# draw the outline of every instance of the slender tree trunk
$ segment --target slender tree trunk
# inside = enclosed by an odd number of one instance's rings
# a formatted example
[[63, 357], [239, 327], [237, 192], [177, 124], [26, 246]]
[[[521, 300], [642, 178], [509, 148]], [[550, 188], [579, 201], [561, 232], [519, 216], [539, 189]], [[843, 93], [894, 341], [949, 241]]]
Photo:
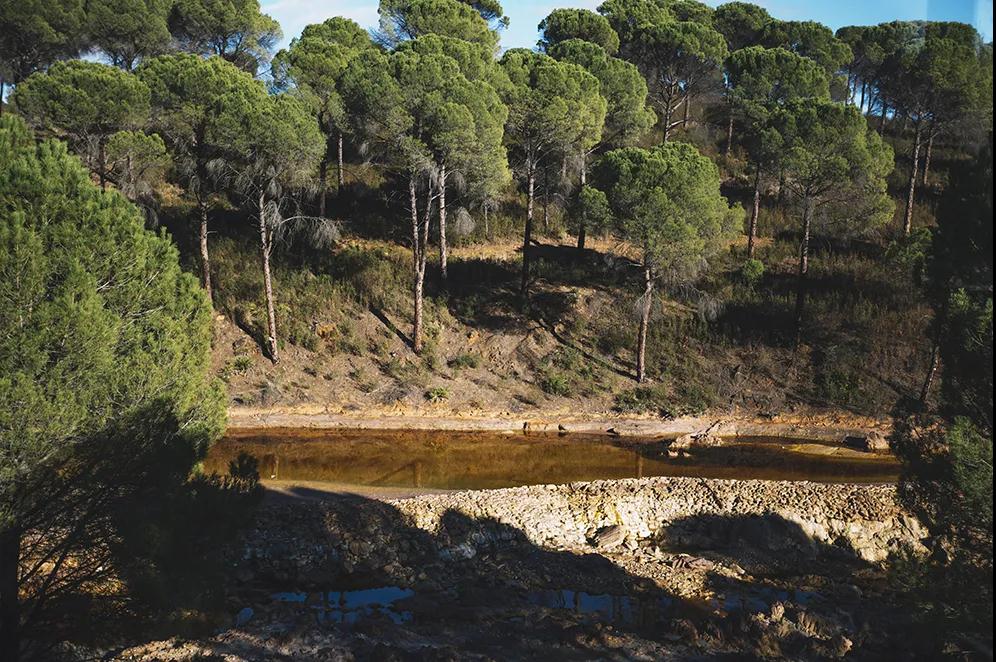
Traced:
[[675, 109], [672, 105], [671, 98], [668, 98], [663, 105], [663, 120], [662, 124], [663, 128], [662, 142], [666, 143], [669, 140], [672, 127], [671, 126], [671, 120]]
[[636, 361], [637, 377], [637, 382], [641, 383], [645, 381], [646, 375], [646, 362], [645, 358], [646, 350], [646, 343], [650, 317], [652, 309], [653, 281], [651, 267], [645, 263], [644, 270], [645, 289], [641, 309], [641, 316], [638, 337], [638, 344]]
[[531, 246], [533, 226], [533, 217], [535, 182], [535, 172], [534, 165], [531, 161], [527, 166], [528, 171], [527, 180], [527, 214], [524, 232], [520, 294], [524, 302], [527, 299], [530, 274], [530, 268]]
[[732, 150], [732, 145], [734, 133], [734, 118], [733, 109], [731, 105], [728, 121], [726, 135], [726, 141], [724, 149], [724, 154], [729, 155]]
[[811, 201], [807, 198], [804, 202], [802, 236], [800, 244], [800, 258], [798, 272], [797, 294], [795, 311], [796, 337], [797, 345], [801, 339], [802, 327], [804, 315], [809, 259], [809, 251], [812, 217], [812, 208]]
[[6, 86], [5, 78], [0, 77], [0, 117], [2, 117], [4, 110], [4, 103], [3, 99]]
[[409, 188], [412, 234], [413, 268], [413, 300], [414, 304], [413, 319], [412, 344], [413, 350], [417, 353], [422, 351], [423, 301], [423, 285], [422, 254], [424, 247], [422, 246], [418, 212], [416, 183], [414, 174], [409, 175]]
[[331, 135], [326, 140], [326, 144], [325, 151], [319, 164], [319, 178], [318, 176], [319, 191], [318, 195], [319, 199], [319, 216], [326, 219], [327, 203], [328, 181], [328, 170], [331, 147]]
[[446, 214], [446, 194], [447, 172], [445, 164], [442, 164], [440, 174], [439, 207], [439, 234], [440, 276], [444, 284], [448, 275], [448, 256]]
[[912, 226], [916, 181], [918, 176], [919, 158], [922, 136], [922, 123], [917, 121], [915, 131], [912, 155], [911, 171], [909, 179], [909, 184], [904, 217], [903, 232], [904, 236], [909, 236]]
[[342, 134], [340, 133], [337, 138], [337, 183], [340, 190], [344, 187], [344, 170], [343, 147], [344, 140]]
[[211, 279], [210, 260], [208, 249], [208, 209], [206, 204], [203, 200], [198, 202], [199, 218], [199, 247], [201, 267], [201, 276], [202, 284], [207, 294], [209, 301], [213, 302], [213, 295]]
[[940, 365], [940, 347], [943, 337], [948, 311], [948, 303], [949, 297], [945, 296], [944, 302], [935, 319], [935, 326], [931, 346], [931, 350], [930, 361], [925, 379], [920, 393], [919, 400], [921, 406], [926, 406], [931, 389]]
[[[582, 210], [581, 218], [578, 219], [579, 227], [577, 241], [577, 248], [582, 251], [585, 247], [586, 239], [586, 211]], [[579, 194], [583, 191], [586, 185], [586, 154], [581, 154], [580, 181], [580, 187]]]
[[264, 292], [267, 310], [267, 349], [273, 363], [278, 363], [277, 333], [273, 290], [270, 263], [270, 259], [272, 244], [271, 230], [267, 227], [265, 220], [265, 195], [261, 192], [258, 199], [261, 260], [264, 280]]
[[0, 659], [15, 662], [19, 659], [20, 649], [19, 567], [21, 538], [20, 534], [15, 528], [0, 529]]
[[908, 129], [909, 120], [909, 116], [905, 113], [903, 116], [900, 132], [900, 136], [906, 133]]
[[543, 173], [544, 180], [543, 207], [543, 224], [544, 232], [549, 232], [549, 168], [544, 168]]
[[920, 393], [919, 400], [921, 406], [925, 406], [928, 400], [931, 388], [940, 365], [940, 339], [937, 338], [932, 342], [930, 362], [925, 380]]
[[489, 207], [486, 202], [483, 206], [483, 216], [485, 231], [485, 237], [490, 239], [489, 218]]
[[760, 166], [756, 170], [754, 181], [753, 200], [751, 215], [749, 220], [748, 233], [748, 244], [747, 249], [748, 259], [753, 259], [755, 255], [757, 227], [760, 203]]
[[924, 164], [922, 178], [922, 185], [927, 187], [929, 179], [929, 174], [932, 157], [932, 150], [934, 139], [936, 135], [936, 129], [934, 124], [932, 123], [928, 130], [928, 137], [924, 161]]
[[862, 81], [860, 92], [860, 108], [863, 115], [865, 112], [865, 107], [866, 91], [867, 83]]
[[888, 107], [883, 100], [882, 104], [881, 115], [879, 125], [879, 132], [883, 134], [885, 130]]
[[689, 121], [690, 111], [690, 97], [686, 94], [683, 101], [683, 108], [682, 127], [686, 129]]

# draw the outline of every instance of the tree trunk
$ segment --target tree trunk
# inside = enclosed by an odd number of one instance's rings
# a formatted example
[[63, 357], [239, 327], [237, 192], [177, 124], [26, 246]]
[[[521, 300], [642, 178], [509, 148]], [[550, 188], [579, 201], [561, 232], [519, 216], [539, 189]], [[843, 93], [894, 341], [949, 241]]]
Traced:
[[931, 389], [940, 365], [940, 347], [944, 332], [944, 328], [947, 319], [949, 295], [943, 299], [943, 304], [937, 313], [934, 322], [935, 326], [932, 341], [929, 367], [920, 393], [919, 400], [921, 406], [925, 406], [928, 400]]
[[543, 207], [543, 224], [544, 232], [549, 232], [549, 168], [544, 168], [543, 172], [544, 180]]
[[270, 264], [270, 257], [272, 245], [271, 231], [267, 227], [265, 221], [265, 196], [261, 193], [258, 200], [259, 212], [260, 247], [264, 282], [264, 292], [267, 310], [267, 348], [272, 362], [277, 364], [278, 360], [277, 334], [273, 291]]
[[673, 115], [674, 109], [671, 104], [669, 99], [664, 105], [663, 114], [664, 115], [662, 124], [663, 130], [662, 142], [666, 143], [669, 139], [671, 130], [671, 119]]
[[[586, 239], [586, 211], [582, 210], [581, 218], [578, 219], [579, 227], [577, 241], [577, 248], [582, 251], [585, 247]], [[580, 189], [579, 194], [583, 191], [586, 185], [586, 155], [582, 153], [580, 168]]]
[[882, 103], [881, 115], [879, 125], [879, 132], [884, 133], [888, 108], [887, 104]]
[[683, 101], [683, 108], [682, 127], [686, 129], [689, 121], [690, 109], [690, 97], [686, 94]]
[[446, 214], [446, 190], [447, 172], [445, 164], [441, 166], [440, 175], [439, 208], [439, 244], [440, 266], [440, 275], [441, 279], [445, 284], [448, 274], [448, 254], [447, 237]]
[[337, 136], [337, 183], [340, 190], [344, 187], [344, 171], [343, 148], [343, 137], [341, 133]]
[[802, 325], [804, 317], [804, 312], [806, 292], [806, 284], [808, 273], [809, 251], [812, 217], [811, 201], [807, 198], [804, 202], [802, 236], [800, 246], [800, 255], [795, 313], [796, 333], [796, 339], [797, 345], [801, 339]]
[[920, 393], [919, 400], [921, 406], [925, 406], [928, 400], [931, 388], [940, 364], [940, 341], [939, 337], [932, 343], [930, 363], [926, 377]]
[[417, 203], [417, 195], [415, 175], [409, 174], [409, 190], [412, 232], [413, 270], [413, 302], [414, 306], [413, 315], [412, 348], [418, 354], [422, 350], [423, 298], [423, 272], [421, 268], [422, 260], [421, 254], [422, 250]]
[[922, 185], [927, 186], [929, 179], [929, 173], [932, 156], [932, 148], [936, 132], [935, 126], [932, 123], [928, 131], [928, 138], [925, 155], [922, 179]]
[[732, 150], [732, 146], [734, 131], [734, 118], [732, 106], [731, 105], [728, 121], [726, 136], [726, 142], [724, 150], [724, 154], [729, 155]]
[[860, 95], [860, 108], [863, 115], [865, 112], [865, 105], [866, 91], [867, 83], [862, 82], [861, 86]]
[[912, 155], [911, 171], [909, 181], [903, 227], [903, 234], [908, 237], [912, 227], [912, 223], [916, 182], [918, 174], [919, 156], [921, 146], [922, 132], [922, 124], [919, 120], [916, 124], [915, 131]]
[[201, 274], [202, 284], [207, 294], [209, 301], [213, 303], [213, 297], [210, 267], [210, 261], [208, 249], [208, 207], [202, 200], [198, 205], [199, 209], [199, 245], [201, 268]]
[[327, 203], [327, 196], [328, 186], [327, 179], [328, 173], [329, 157], [331, 137], [326, 139], [326, 148], [319, 165], [319, 175], [318, 179], [319, 189], [318, 195], [319, 199], [319, 216], [326, 219]]
[[0, 659], [12, 662], [18, 661], [20, 650], [20, 613], [19, 590], [19, 568], [21, 537], [19, 532], [13, 528], [0, 530]]
[[528, 296], [528, 289], [530, 274], [530, 247], [532, 239], [535, 178], [534, 164], [530, 163], [527, 165], [528, 173], [527, 178], [528, 182], [527, 187], [527, 213], [524, 231], [520, 294], [524, 302]]
[[485, 231], [485, 237], [490, 239], [489, 218], [489, 207], [486, 202], [483, 206], [483, 216]]
[[647, 336], [652, 305], [653, 283], [651, 268], [645, 264], [644, 268], [645, 290], [641, 310], [641, 317], [638, 338], [637, 359], [636, 363], [637, 375], [637, 382], [640, 383], [644, 382], [646, 375], [646, 364], [645, 360]]
[[753, 259], [755, 255], [757, 227], [759, 214], [760, 198], [760, 169], [759, 166], [756, 170], [754, 182], [753, 201], [752, 209], [748, 229], [748, 240], [747, 253], [748, 259]]

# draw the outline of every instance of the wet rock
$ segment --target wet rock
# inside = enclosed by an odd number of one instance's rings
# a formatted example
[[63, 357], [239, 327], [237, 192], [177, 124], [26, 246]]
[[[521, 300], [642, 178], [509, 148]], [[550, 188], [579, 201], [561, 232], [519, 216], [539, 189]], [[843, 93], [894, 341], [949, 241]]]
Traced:
[[707, 432], [702, 433], [691, 433], [680, 436], [672, 442], [670, 449], [683, 450], [698, 447], [715, 447], [724, 445], [724, 440], [720, 437]]
[[890, 450], [890, 445], [887, 437], [877, 431], [873, 430], [863, 435], [849, 435], [845, 437], [843, 441], [844, 445], [861, 450], [869, 452], [882, 452]]

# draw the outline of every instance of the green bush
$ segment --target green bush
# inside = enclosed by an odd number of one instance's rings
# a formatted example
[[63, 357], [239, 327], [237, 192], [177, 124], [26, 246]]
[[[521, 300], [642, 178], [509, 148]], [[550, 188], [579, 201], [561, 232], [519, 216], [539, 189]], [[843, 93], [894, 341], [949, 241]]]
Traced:
[[475, 368], [479, 367], [481, 361], [479, 355], [471, 353], [461, 353], [456, 356], [447, 363], [452, 368], [458, 369], [469, 368]]
[[756, 287], [761, 281], [764, 275], [765, 269], [764, 263], [757, 259], [747, 259], [741, 267], [741, 276], [745, 282], [752, 287]]
[[571, 394], [571, 387], [568, 379], [564, 374], [557, 372], [548, 372], [540, 379], [540, 386], [543, 391], [551, 395], [562, 396], [567, 396]]
[[444, 387], [434, 387], [427, 390], [424, 395], [426, 400], [432, 403], [438, 403], [446, 400], [449, 396], [448, 390]]

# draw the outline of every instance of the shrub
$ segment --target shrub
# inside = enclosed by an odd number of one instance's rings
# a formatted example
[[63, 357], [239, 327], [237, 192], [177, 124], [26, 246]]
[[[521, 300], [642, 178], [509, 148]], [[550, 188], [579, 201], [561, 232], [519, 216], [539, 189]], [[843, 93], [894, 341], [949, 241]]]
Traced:
[[551, 395], [562, 396], [568, 396], [572, 392], [568, 378], [562, 373], [552, 371], [546, 373], [540, 381], [540, 386], [543, 391]]
[[752, 287], [756, 287], [761, 281], [765, 271], [765, 267], [763, 262], [757, 259], [748, 259], [743, 264], [741, 268], [741, 276], [746, 284]]
[[449, 361], [448, 364], [451, 368], [459, 369], [468, 368], [477, 368], [480, 364], [480, 356], [472, 353], [461, 353]]
[[448, 390], [444, 387], [434, 387], [427, 390], [424, 395], [425, 399], [432, 403], [438, 403], [446, 400], [449, 396]]

